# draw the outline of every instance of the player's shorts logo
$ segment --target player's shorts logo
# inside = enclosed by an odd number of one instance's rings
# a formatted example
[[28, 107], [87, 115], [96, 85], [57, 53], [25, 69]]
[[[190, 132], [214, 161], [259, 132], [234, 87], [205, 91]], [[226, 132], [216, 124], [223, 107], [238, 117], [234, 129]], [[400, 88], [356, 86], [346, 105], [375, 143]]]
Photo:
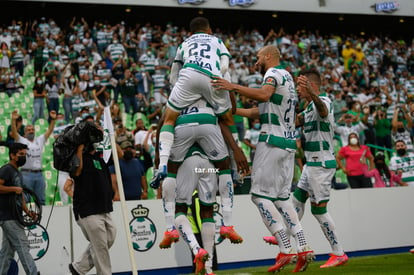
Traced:
[[130, 224], [131, 239], [133, 246], [134, 250], [142, 252], [149, 250], [155, 243], [157, 235], [155, 225], [152, 220], [148, 218], [149, 209], [142, 206], [143, 205], [138, 205], [137, 207], [131, 210], [132, 215], [134, 218], [130, 221], [129, 226]]
[[49, 245], [49, 236], [46, 230], [43, 226], [39, 224], [34, 224], [36, 225], [29, 226], [24, 228], [27, 236], [28, 238], [30, 253], [35, 261], [43, 257], [46, 253], [48, 249]]

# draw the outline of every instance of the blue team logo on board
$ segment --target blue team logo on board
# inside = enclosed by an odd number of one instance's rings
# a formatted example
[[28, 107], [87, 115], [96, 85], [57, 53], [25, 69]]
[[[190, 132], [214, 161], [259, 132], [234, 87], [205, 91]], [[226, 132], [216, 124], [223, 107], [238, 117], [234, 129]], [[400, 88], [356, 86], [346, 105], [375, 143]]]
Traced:
[[35, 261], [43, 257], [46, 253], [48, 249], [49, 245], [49, 236], [46, 230], [43, 226], [39, 224], [34, 224], [36, 225], [29, 226], [24, 228], [28, 239], [29, 245], [30, 253]]
[[228, 1], [229, 5], [232, 6], [241, 6], [245, 7], [253, 5], [255, 2], [255, 0], [226, 0], [224, 1]]
[[138, 205], [137, 208], [132, 209], [131, 211], [133, 218], [128, 225], [130, 225], [131, 239], [133, 246], [134, 250], [142, 252], [149, 250], [154, 244], [157, 236], [156, 229], [155, 225], [152, 220], [148, 218], [149, 210], [148, 208], [141, 206], [143, 205]]
[[178, 4], [189, 4], [198, 5], [203, 3], [207, 1], [208, 0], [178, 0]]

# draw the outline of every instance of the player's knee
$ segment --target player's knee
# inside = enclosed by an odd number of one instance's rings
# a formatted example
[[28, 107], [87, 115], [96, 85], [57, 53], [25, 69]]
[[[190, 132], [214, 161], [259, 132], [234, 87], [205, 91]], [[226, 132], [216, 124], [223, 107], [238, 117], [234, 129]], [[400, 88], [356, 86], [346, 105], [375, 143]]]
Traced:
[[311, 213], [314, 215], [321, 215], [327, 213], [327, 206], [325, 205], [326, 206], [321, 206], [311, 205]]
[[308, 193], [305, 190], [298, 188], [297, 187], [293, 194], [295, 198], [299, 201], [303, 203], [305, 203], [308, 197]]

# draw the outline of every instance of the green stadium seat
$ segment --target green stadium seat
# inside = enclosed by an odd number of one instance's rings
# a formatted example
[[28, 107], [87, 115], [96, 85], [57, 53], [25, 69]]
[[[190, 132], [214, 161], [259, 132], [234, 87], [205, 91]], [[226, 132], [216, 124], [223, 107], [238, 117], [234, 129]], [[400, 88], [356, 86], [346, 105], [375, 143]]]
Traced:
[[35, 128], [35, 132], [38, 133], [44, 133], [48, 127], [48, 123], [46, 119], [40, 118], [38, 119], [37, 119], [34, 126]]
[[0, 146], [0, 166], [2, 166], [8, 163], [9, 162], [8, 151], [7, 147], [5, 146]]

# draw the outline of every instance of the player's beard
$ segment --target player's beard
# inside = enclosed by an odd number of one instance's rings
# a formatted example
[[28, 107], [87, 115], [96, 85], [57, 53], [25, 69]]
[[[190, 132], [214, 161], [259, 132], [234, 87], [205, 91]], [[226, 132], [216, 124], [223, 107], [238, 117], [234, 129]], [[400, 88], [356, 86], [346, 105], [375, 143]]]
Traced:
[[263, 75], [265, 75], [266, 71], [265, 66], [263, 64], [259, 64], [257, 65], [259, 72]]

